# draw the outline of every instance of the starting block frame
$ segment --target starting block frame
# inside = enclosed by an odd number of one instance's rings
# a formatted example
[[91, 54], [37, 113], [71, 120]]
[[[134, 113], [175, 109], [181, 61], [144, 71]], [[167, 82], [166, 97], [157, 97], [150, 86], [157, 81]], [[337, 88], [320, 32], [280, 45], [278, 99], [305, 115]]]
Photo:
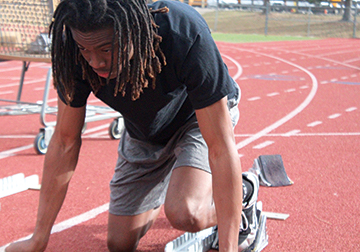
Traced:
[[[204, 252], [209, 251], [214, 240], [216, 235], [216, 227], [212, 227], [207, 229], [194, 233], [187, 232], [166, 244], [164, 252]], [[254, 241], [249, 247], [241, 252], [259, 252], [263, 250], [268, 244], [268, 237], [266, 227], [267, 216], [264, 214], [262, 214], [262, 202], [257, 202], [257, 215], [259, 223], [259, 227]]]

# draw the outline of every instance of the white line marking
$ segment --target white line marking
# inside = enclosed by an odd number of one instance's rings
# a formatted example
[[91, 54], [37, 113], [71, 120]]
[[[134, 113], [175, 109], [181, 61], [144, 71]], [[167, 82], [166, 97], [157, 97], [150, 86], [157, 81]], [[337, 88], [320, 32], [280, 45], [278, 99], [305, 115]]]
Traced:
[[[318, 87], [318, 83], [316, 77], [310, 72], [304, 68], [293, 63], [277, 57], [270, 55], [261, 53], [264, 56], [266, 56], [288, 64], [297, 68], [303, 71], [307, 74], [308, 74], [312, 81], [312, 86], [311, 90], [305, 100], [296, 108], [284, 117], [252, 136], [251, 136], [244, 140], [236, 144], [237, 149], [240, 149], [252, 142], [260, 138], [266, 134], [277, 128], [291, 119], [301, 112], [304, 109], [308, 106], [314, 97], [317, 91]], [[254, 52], [250, 50], [242, 49], [238, 48], [234, 48], [234, 50], [242, 51], [246, 51], [255, 53], [259, 53], [260, 52]]]
[[3, 91], [5, 92], [0, 92], [0, 95], [2, 95], [14, 93], [14, 91]]
[[[290, 136], [360, 136], [360, 132], [331, 132], [327, 133], [297, 133]], [[274, 137], [290, 137], [288, 136], [284, 136], [288, 133], [270, 133], [263, 136]], [[254, 134], [235, 134], [235, 137], [250, 137], [256, 135]]]
[[299, 133], [300, 132], [302, 131], [300, 130], [297, 129], [290, 131], [282, 135], [282, 136], [287, 137], [295, 135]]
[[268, 97], [271, 97], [279, 95], [279, 93], [278, 92], [275, 92], [267, 94]]
[[253, 98], [248, 98], [248, 101], [253, 101], [261, 99], [260, 97], [251, 97]]
[[98, 138], [102, 136], [106, 135], [110, 132], [108, 131], [103, 131], [93, 134], [90, 135], [86, 137], [90, 138]]
[[35, 135], [0, 135], [0, 139], [22, 139], [31, 138], [35, 138]]
[[300, 89], [306, 89], [310, 87], [308, 86], [304, 85], [306, 86], [301, 86]]
[[315, 121], [306, 125], [309, 127], [314, 127], [323, 123], [320, 121]]
[[266, 141], [262, 143], [252, 147], [254, 148], [252, 149], [261, 149], [266, 147], [274, 143], [274, 141]]
[[329, 82], [327, 81], [321, 81], [320, 84], [327, 84]]
[[228, 59], [234, 63], [238, 69], [237, 73], [233, 76], [231, 77], [235, 80], [236, 80], [241, 76], [242, 72], [242, 68], [240, 64], [235, 60], [229, 56], [222, 54], [222, 56]]
[[290, 93], [291, 92], [295, 92], [297, 90], [294, 88], [290, 89], [284, 91]]
[[[5, 68], [0, 69], [0, 73], [5, 72], [7, 72], [17, 70], [22, 70], [22, 66], [17, 66], [19, 67]], [[49, 63], [32, 63], [31, 66], [34, 67], [38, 67], [46, 65], [49, 65]]]
[[18, 152], [29, 149], [34, 147], [34, 145], [32, 144], [30, 145], [28, 145], [12, 149], [6, 151], [0, 152], [0, 159], [2, 159], [12, 156], [14, 156], [15, 153]]
[[103, 125], [99, 125], [101, 126], [94, 127], [90, 129], [86, 129], [84, 133], [84, 135], [87, 134], [95, 132], [99, 130], [101, 130], [105, 128], [109, 127], [109, 124], [105, 124]]
[[351, 112], [357, 109], [356, 107], [349, 107], [351, 108], [348, 108], [344, 111], [348, 112]]
[[[77, 216], [76, 216], [64, 221], [57, 224], [52, 227], [51, 234], [57, 233], [70, 228], [79, 224], [87, 221], [92, 219], [105, 212], [108, 211], [109, 205], [109, 203], [107, 203], [103, 205], [86, 212]], [[15, 242], [30, 239], [32, 236], [32, 234], [25, 237], [19, 239], [13, 242]], [[0, 251], [4, 251], [5, 249], [9, 244], [7, 244], [1, 247], [0, 246]]]
[[341, 114], [339, 113], [335, 113], [337, 114], [333, 114], [327, 117], [330, 119], [334, 119], [341, 116]]
[[[42, 79], [38, 79], [29, 81], [24, 81], [23, 85], [25, 85], [37, 83], [43, 82], [47, 79], [45, 78], [40, 78]], [[20, 84], [18, 83], [12, 83], [8, 84], [0, 85], [0, 88], [5, 88], [10, 87], [17, 86]]]

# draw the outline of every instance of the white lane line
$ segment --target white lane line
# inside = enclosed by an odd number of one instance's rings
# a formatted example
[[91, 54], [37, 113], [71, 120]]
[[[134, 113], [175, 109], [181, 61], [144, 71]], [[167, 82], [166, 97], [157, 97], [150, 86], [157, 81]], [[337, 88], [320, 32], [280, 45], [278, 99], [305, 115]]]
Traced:
[[242, 72], [242, 68], [240, 64], [235, 60], [231, 57], [227, 55], [222, 54], [220, 54], [224, 57], [228, 59], [233, 62], [238, 69], [238, 70], [234, 76], [231, 77], [236, 81], [241, 75], [243, 71]]
[[333, 114], [327, 117], [330, 119], [334, 119], [339, 117], [342, 115], [340, 113], [337, 113]]
[[84, 135], [87, 134], [95, 132], [109, 127], [109, 124], [105, 124], [103, 125], [99, 125], [101, 126], [94, 127], [90, 129], [86, 129], [84, 133]]
[[314, 127], [323, 123], [320, 121], [315, 121], [306, 125], [309, 127]]
[[[42, 78], [40, 79], [25, 81], [24, 84], [25, 85], [37, 83], [43, 82], [47, 79], [46, 78]], [[0, 84], [0, 88], [4, 88], [16, 86], [20, 86], [19, 85], [18, 81], [17, 83], [13, 83], [1, 85]]]
[[253, 149], [261, 149], [266, 147], [274, 143], [274, 141], [266, 141], [262, 143], [257, 145], [253, 146]]
[[[100, 206], [84, 213], [54, 225], [51, 230], [51, 234], [57, 233], [70, 228], [77, 225], [92, 219], [105, 212], [108, 211], [109, 207], [109, 203]], [[32, 236], [32, 234], [25, 237], [19, 239], [13, 242], [15, 242], [30, 239]], [[4, 251], [5, 249], [9, 244], [3, 245], [5, 246], [0, 247], [0, 251]]]
[[[5, 72], [7, 72], [17, 70], [22, 70], [23, 67], [21, 66], [17, 66], [19, 67], [4, 68], [0, 69], [0, 73]], [[34, 67], [41, 67], [45, 65], [49, 65], [49, 63], [32, 63], [31, 66]]]
[[275, 92], [267, 94], [268, 97], [271, 97], [279, 95], [279, 93], [278, 92]]
[[11, 94], [15, 92], [13, 91], [3, 91], [5, 92], [0, 92], [0, 95]]
[[14, 156], [16, 152], [18, 152], [29, 149], [34, 147], [34, 145], [32, 144], [30, 145], [28, 145], [12, 149], [6, 151], [0, 152], [0, 159], [2, 159], [12, 156]]
[[272, 124], [255, 134], [240, 142], [236, 144], [237, 149], [240, 149], [252, 142], [260, 138], [290, 120], [298, 114], [304, 109], [308, 106], [313, 99], [317, 91], [318, 87], [318, 83], [316, 77], [310, 72], [304, 68], [291, 62], [275, 56], [267, 54], [256, 52], [250, 50], [233, 47], [232, 48], [237, 51], [244, 51], [261, 54], [261, 55], [269, 57], [288, 64], [297, 68], [308, 74], [312, 81], [312, 86], [310, 91], [308, 95], [302, 103], [296, 108], [284, 117]]
[[348, 112], [351, 112], [357, 109], [356, 107], [349, 107], [351, 108], [348, 108], [344, 111]]
[[295, 92], [297, 90], [294, 88], [290, 88], [292, 89], [288, 89], [284, 91], [290, 93], [291, 92]]
[[[294, 134], [292, 134], [290, 135], [291, 130], [290, 132], [286, 133], [270, 133], [265, 135], [265, 136], [270, 137], [283, 137], [296, 136], [294, 137], [303, 136], [360, 136], [360, 132], [332, 132], [314, 133], [295, 133], [296, 130], [294, 130]], [[255, 134], [235, 134], [235, 137], [250, 137], [254, 135]], [[290, 134], [288, 135], [285, 134], [289, 134], [288, 133]]]
[[[33, 143], [32, 145], [28, 145], [12, 149], [0, 152], [0, 159], [2, 159], [16, 155], [14, 154], [34, 147]], [[91, 135], [85, 135], [87, 134], [104, 129], [109, 127], [109, 124], [104, 124], [94, 128], [88, 129], [83, 134], [85, 138], [91, 138], [97, 136], [104, 135], [105, 133], [104, 134], [105, 131]], [[4, 136], [0, 136], [0, 138], [35, 138], [35, 136], [27, 135], [18, 135], [14, 136], [2, 135]], [[108, 131], [105, 132], [108, 133]]]
[[289, 137], [297, 134], [302, 131], [300, 130], [297, 129], [290, 131], [284, 134], [281, 135], [287, 137]]
[[257, 96], [257, 97], [248, 98], [248, 101], [253, 101], [261, 99], [261, 98]]
[[90, 138], [98, 138], [109, 134], [109, 131], [103, 131], [93, 134], [90, 135], [86, 137]]
[[22, 139], [35, 138], [35, 135], [0, 135], [0, 139]]

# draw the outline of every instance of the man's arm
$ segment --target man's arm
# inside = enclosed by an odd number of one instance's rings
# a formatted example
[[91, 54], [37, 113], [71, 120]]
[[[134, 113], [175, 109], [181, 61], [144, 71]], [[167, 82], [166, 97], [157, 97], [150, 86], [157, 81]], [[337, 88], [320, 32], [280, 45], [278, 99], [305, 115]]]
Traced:
[[218, 224], [219, 237], [220, 247], [221, 251], [238, 251], [238, 240], [239, 228], [241, 220], [242, 202], [242, 174], [240, 160], [237, 152], [232, 125], [227, 105], [227, 99], [226, 97], [221, 100], [208, 107], [196, 111], [196, 114], [201, 132], [209, 148], [209, 160], [212, 173], [213, 187], [213, 194], [215, 205]]
[[63, 203], [67, 191], [68, 185], [75, 169], [78, 159], [81, 143], [81, 132], [85, 117], [85, 107], [79, 108], [73, 108], [64, 104], [59, 98], [58, 101], [58, 112], [56, 125], [54, 133], [49, 144], [45, 159], [40, 193], [40, 197], [35, 230], [31, 239], [26, 241], [16, 243], [9, 246], [5, 252], [18, 251], [44, 251], [47, 245], [52, 227]]

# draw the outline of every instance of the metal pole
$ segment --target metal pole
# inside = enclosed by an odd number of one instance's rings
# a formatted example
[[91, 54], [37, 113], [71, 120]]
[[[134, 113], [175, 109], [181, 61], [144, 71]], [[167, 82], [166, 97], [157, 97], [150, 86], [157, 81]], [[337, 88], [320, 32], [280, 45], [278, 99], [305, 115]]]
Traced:
[[265, 25], [265, 29], [264, 33], [265, 31], [265, 36], [267, 36], [268, 32], [268, 26], [269, 12], [269, 2], [267, 2], [266, 7], [266, 12]]
[[353, 23], [353, 38], [356, 38], [356, 24], [357, 10], [357, 2], [355, 5], [355, 11]]
[[23, 65], [20, 79], [18, 92], [16, 101], [19, 102], [20, 102], [21, 98], [22, 91], [24, 83], [25, 75], [25, 74], [29, 67], [30, 63], [30, 62], [23, 61]]
[[307, 37], [311, 36], [310, 35], [310, 22], [311, 20], [310, 15], [311, 11], [311, 7], [309, 7], [308, 14], [308, 18], [307, 33]]
[[217, 0], [216, 3], [216, 8], [215, 17], [214, 28], [214, 32], [216, 32], [217, 28], [218, 19], [219, 5], [219, 0]]

